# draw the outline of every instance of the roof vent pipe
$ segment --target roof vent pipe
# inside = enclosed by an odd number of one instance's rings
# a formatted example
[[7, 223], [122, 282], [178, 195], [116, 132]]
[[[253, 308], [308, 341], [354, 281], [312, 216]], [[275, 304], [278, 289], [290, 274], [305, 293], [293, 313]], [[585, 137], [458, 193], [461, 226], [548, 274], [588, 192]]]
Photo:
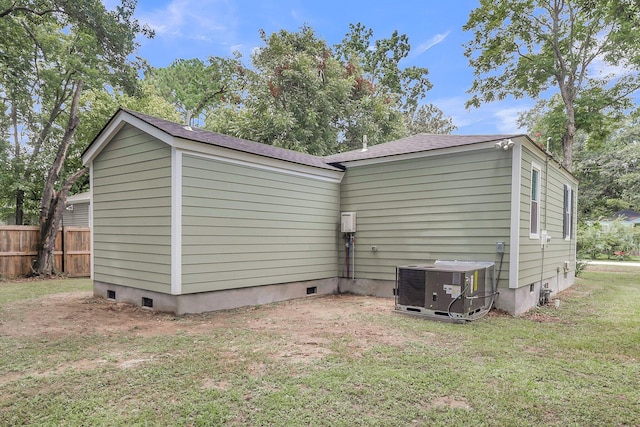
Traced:
[[360, 151], [364, 152], [368, 150], [367, 141], [367, 135], [363, 135], [362, 144], [362, 150]]

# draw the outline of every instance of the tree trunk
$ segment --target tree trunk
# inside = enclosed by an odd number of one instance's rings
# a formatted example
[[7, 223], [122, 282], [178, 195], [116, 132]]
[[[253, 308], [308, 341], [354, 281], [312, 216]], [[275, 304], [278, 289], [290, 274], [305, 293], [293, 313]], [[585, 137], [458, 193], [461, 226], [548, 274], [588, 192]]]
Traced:
[[567, 123], [565, 131], [562, 138], [563, 160], [562, 164], [570, 173], [572, 170], [572, 160], [573, 146], [576, 130], [575, 112], [573, 102], [573, 97], [569, 100], [565, 99], [565, 108], [567, 115]]
[[61, 197], [56, 197], [52, 200], [52, 204], [49, 212], [47, 216], [47, 221], [41, 224], [40, 235], [40, 242], [38, 246], [37, 262], [34, 273], [39, 276], [47, 277], [56, 273], [55, 268], [55, 257], [54, 250], [57, 234], [62, 218], [62, 213], [66, 199], [66, 195], [61, 205]]
[[563, 165], [570, 173], [572, 170], [572, 152], [575, 133], [575, 124], [568, 124], [562, 139], [563, 153]]
[[62, 218], [62, 214], [64, 210], [68, 191], [76, 180], [86, 173], [86, 168], [81, 169], [66, 181], [58, 193], [54, 188], [58, 181], [66, 156], [79, 122], [78, 113], [78, 106], [83, 85], [81, 80], [76, 86], [65, 131], [57, 151], [54, 161], [49, 170], [44, 186], [40, 207], [40, 241], [38, 245], [38, 254], [33, 274], [40, 276], [51, 276], [54, 271], [54, 244]]
[[[17, 180], [20, 174], [20, 166], [21, 162], [20, 158], [21, 154], [21, 150], [18, 125], [18, 120], [16, 108], [16, 100], [12, 101], [11, 116], [13, 129], [14, 147], [14, 179]], [[24, 199], [25, 194], [23, 189], [18, 188], [16, 191], [15, 220], [15, 225], [23, 225]]]
[[15, 225], [23, 225], [24, 221], [23, 215], [24, 211], [24, 197], [25, 195], [23, 190], [19, 189], [16, 191], [16, 195], [15, 218]]
[[38, 251], [36, 265], [34, 269], [34, 274], [40, 276], [50, 276], [56, 273], [54, 251], [56, 237], [62, 221], [63, 214], [65, 209], [68, 192], [73, 184], [89, 170], [86, 167], [78, 171], [65, 182], [62, 188], [59, 192], [55, 192], [47, 211], [46, 219], [43, 222], [41, 216], [40, 235], [40, 241], [38, 247]]

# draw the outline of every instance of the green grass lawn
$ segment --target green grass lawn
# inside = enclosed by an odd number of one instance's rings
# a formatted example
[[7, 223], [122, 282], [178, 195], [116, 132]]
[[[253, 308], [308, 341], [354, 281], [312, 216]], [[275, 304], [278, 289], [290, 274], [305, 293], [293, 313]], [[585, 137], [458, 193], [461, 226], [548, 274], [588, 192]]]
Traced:
[[[450, 426], [636, 426], [640, 421], [640, 279], [639, 271], [614, 273], [597, 271], [590, 267], [569, 291], [561, 295], [560, 308], [544, 307], [518, 318], [495, 313], [469, 324], [448, 324], [395, 313], [390, 310], [367, 311], [367, 298], [360, 297], [361, 313], [347, 316], [329, 310], [321, 319], [325, 327], [302, 338], [291, 335], [305, 330], [303, 325], [290, 325], [270, 317], [277, 308], [300, 312], [330, 300], [318, 298], [195, 316], [154, 315], [142, 310], [118, 310], [104, 302], [92, 302], [88, 291], [77, 317], [41, 319], [45, 300], [59, 293], [91, 290], [88, 280], [16, 283], [0, 283], [0, 425], [100, 426], [209, 425]], [[115, 333], [90, 323], [76, 324], [80, 316], [112, 310], [113, 316], [130, 316], [156, 328], [152, 335], [134, 324]], [[43, 333], [30, 334], [24, 319], [37, 319]], [[364, 343], [356, 331], [366, 326], [375, 340]], [[353, 333], [336, 334], [331, 331], [344, 323], [353, 327]], [[56, 327], [65, 322], [74, 333]], [[315, 349], [307, 358], [300, 348]], [[251, 328], [256, 321], [271, 327]], [[15, 331], [18, 327], [27, 329], [23, 334]]]

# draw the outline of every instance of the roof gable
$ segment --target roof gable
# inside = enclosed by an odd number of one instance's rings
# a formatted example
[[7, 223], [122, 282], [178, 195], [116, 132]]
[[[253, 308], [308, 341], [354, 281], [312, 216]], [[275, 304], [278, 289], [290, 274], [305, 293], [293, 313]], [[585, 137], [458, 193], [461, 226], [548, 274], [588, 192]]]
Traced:
[[274, 159], [334, 171], [342, 171], [340, 167], [333, 166], [324, 161], [321, 157], [269, 145], [246, 140], [218, 133], [190, 127], [130, 110], [119, 109], [105, 126], [94, 140], [82, 154], [83, 161], [86, 165], [93, 160], [114, 134], [121, 129], [124, 124], [128, 123], [156, 137], [166, 143], [173, 146], [176, 139], [182, 139]]

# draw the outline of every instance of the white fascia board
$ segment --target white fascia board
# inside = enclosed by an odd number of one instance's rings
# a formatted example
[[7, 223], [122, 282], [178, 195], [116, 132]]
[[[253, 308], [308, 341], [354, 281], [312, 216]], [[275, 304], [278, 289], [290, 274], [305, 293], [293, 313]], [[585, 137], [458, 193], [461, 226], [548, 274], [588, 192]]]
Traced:
[[86, 152], [82, 156], [83, 165], [89, 165], [95, 158], [121, 129], [125, 124], [129, 124], [154, 137], [172, 146], [174, 145], [174, 138], [165, 132], [134, 116], [124, 111], [120, 111], [97, 137]]
[[334, 162], [349, 168], [363, 166], [407, 160], [453, 154], [468, 152], [487, 149], [495, 149], [495, 141], [491, 142], [487, 142], [467, 145], [455, 147], [443, 148], [404, 154], [394, 155], [369, 159], [339, 162]]
[[90, 191], [86, 192], [85, 192], [69, 196], [68, 196], [66, 200], [67, 204], [79, 203], [83, 203], [84, 202], [88, 203], [90, 202], [91, 196]]
[[182, 292], [182, 151], [181, 151], [172, 146], [171, 151], [171, 246], [171, 295], [180, 295]]
[[198, 156], [228, 163], [268, 170], [285, 174], [305, 177], [321, 181], [329, 182], [340, 183], [344, 175], [344, 171], [336, 171], [309, 166], [263, 156], [256, 154], [239, 151], [213, 145], [181, 139], [176, 139], [175, 144], [176, 148], [182, 150], [186, 154]]
[[509, 288], [514, 289], [518, 287], [519, 268], [520, 240], [521, 201], [522, 153], [522, 144], [515, 143], [512, 152], [511, 204], [510, 235], [509, 262]]

